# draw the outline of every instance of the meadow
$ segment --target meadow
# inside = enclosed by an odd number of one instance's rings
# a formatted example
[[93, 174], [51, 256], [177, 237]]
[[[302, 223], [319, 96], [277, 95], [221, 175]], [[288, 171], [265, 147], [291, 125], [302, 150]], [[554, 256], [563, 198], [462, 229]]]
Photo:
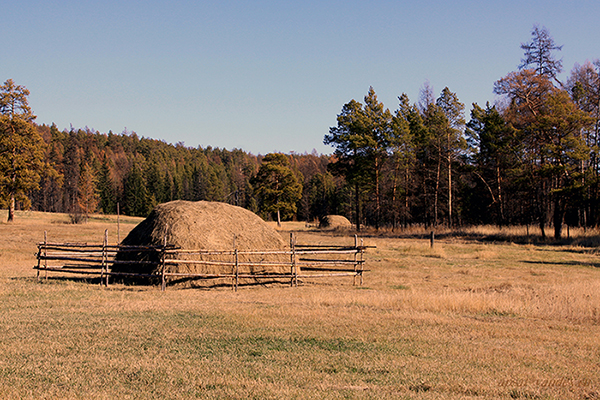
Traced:
[[[272, 398], [325, 399], [352, 398], [361, 399], [600, 399], [600, 255], [595, 247], [587, 245], [598, 232], [569, 232], [583, 239], [561, 244], [522, 241], [523, 232], [499, 231], [497, 242], [480, 239], [491, 232], [465, 232], [465, 236], [440, 235], [432, 249], [424, 231], [401, 235], [367, 233], [364, 239], [369, 248], [363, 286], [353, 286], [351, 277], [302, 282], [298, 288], [274, 284], [244, 287], [234, 293], [230, 288], [185, 289], [113, 284], [106, 288], [97, 283], [54, 274], [38, 282], [34, 267], [36, 246], [47, 230], [49, 241], [101, 242], [106, 228], [111, 242], [117, 242], [116, 216], [96, 216], [85, 224], [71, 225], [67, 215], [19, 212], [14, 224], [0, 224], [0, 398], [37, 399], [268, 399]], [[289, 223], [281, 231], [296, 230], [299, 243], [353, 244], [353, 236], [312, 230], [299, 223]], [[120, 218], [121, 239], [140, 219]], [[517, 244], [505, 240], [512, 235], [520, 238]]]

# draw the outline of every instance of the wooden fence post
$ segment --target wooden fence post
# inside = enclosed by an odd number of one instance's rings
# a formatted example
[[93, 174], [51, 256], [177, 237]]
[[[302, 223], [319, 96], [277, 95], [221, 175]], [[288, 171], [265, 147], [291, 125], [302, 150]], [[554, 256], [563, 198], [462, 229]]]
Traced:
[[294, 235], [294, 252], [293, 256], [294, 260], [293, 259], [294, 267], [294, 286], [297, 287], [298, 287], [298, 282], [299, 268], [300, 268], [297, 261], [296, 246], [296, 238]]
[[162, 282], [161, 287], [161, 291], [165, 291], [166, 289], [166, 281], [165, 277], [166, 263], [165, 261], [166, 255], [167, 240], [166, 235], [164, 237], [162, 249], [161, 254], [161, 259], [162, 267], [161, 278]]
[[235, 267], [234, 265], [235, 271], [235, 279], [234, 290], [236, 293], [238, 288], [239, 282], [239, 260], [238, 251], [237, 247], [236, 236], [234, 236], [234, 257]]
[[45, 276], [45, 280], [49, 279], [48, 278], [47, 259], [47, 231], [45, 231], [44, 234], [44, 262]]
[[117, 202], [117, 244], [120, 245], [120, 206], [119, 202]]
[[360, 242], [361, 243], [360, 252], [360, 284], [362, 287], [363, 283], [363, 278], [364, 254], [364, 241], [362, 238]]
[[358, 273], [358, 237], [355, 233], [354, 238], [354, 246], [355, 250], [354, 257], [354, 270], [355, 274], [353, 278], [353, 286], [356, 286], [357, 277]]
[[430, 234], [430, 247], [433, 248], [434, 246], [435, 236], [434, 231], [431, 231]]
[[108, 271], [107, 255], [108, 237], [108, 230], [105, 230], [102, 250], [102, 254], [101, 275], [100, 283], [102, 286], [103, 280], [104, 282], [105, 287], [108, 287], [109, 276]]
[[296, 254], [295, 250], [296, 240], [294, 233], [290, 233], [290, 237], [291, 259], [290, 258], [291, 266], [291, 286], [293, 286], [297, 287], [298, 283], [298, 274], [296, 262]]
[[[105, 271], [104, 272], [105, 266], [105, 239], [104, 237], [103, 242], [101, 254], [101, 262], [100, 281], [100, 286], [102, 286], [104, 281], [104, 277]], [[106, 230], [105, 232], [105, 237], [106, 235]]]
[[37, 267], [37, 273], [36, 275], [38, 283], [40, 280], [40, 273], [41, 263], [42, 253], [41, 255], [42, 249], [45, 249], [45, 245], [47, 238], [47, 231], [45, 231], [44, 234], [44, 244], [38, 245], [38, 251], [37, 256], [38, 260]]
[[40, 275], [39, 273], [41, 265], [41, 253], [40, 255], [41, 249], [41, 245], [38, 244], [37, 262], [37, 271], [36, 275], [38, 283], [40, 280], [39, 275]]

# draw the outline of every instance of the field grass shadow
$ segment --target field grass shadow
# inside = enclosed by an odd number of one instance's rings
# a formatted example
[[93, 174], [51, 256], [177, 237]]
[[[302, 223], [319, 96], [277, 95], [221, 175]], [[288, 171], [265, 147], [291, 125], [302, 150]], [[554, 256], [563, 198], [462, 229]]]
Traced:
[[557, 262], [547, 261], [536, 261], [526, 260], [521, 262], [525, 264], [531, 264], [547, 266], [551, 265], [568, 266], [583, 267], [587, 267], [600, 268], [600, 263], [591, 263], [572, 261]]

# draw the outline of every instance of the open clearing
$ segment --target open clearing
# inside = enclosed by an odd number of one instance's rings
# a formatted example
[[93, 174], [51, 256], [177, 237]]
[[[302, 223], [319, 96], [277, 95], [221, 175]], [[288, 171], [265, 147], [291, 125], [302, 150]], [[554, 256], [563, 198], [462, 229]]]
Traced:
[[[112, 285], [107, 287], [54, 274], [38, 284], [34, 270], [36, 245], [47, 231], [51, 241], [102, 242], [104, 229], [109, 229], [110, 242], [116, 242], [116, 218], [108, 217], [93, 218], [85, 225], [70, 225], [66, 215], [20, 212], [14, 224], [0, 224], [0, 398], [67, 399], [309, 398], [530, 399], [600, 399], [600, 255], [593, 249], [574, 246], [523, 245], [439, 239], [431, 250], [427, 239], [365, 238], [365, 244], [378, 246], [368, 251], [364, 286], [353, 286], [351, 277], [306, 282], [297, 288], [280, 285], [244, 287], [234, 293], [230, 288], [186, 289]], [[298, 242], [329, 244], [353, 243], [352, 237], [304, 230], [298, 233]], [[121, 218], [121, 239], [141, 219]], [[302, 226], [290, 223], [288, 229]]]

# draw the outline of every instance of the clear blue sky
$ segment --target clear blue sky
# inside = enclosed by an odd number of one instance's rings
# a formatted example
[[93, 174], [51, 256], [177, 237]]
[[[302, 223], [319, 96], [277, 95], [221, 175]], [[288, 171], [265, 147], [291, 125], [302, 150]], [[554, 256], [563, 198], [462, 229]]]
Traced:
[[332, 153], [332, 148], [322, 144], [323, 137], [334, 124], [343, 104], [353, 99], [361, 101], [371, 85], [380, 99], [392, 112], [397, 108], [397, 96], [406, 93], [414, 103], [425, 81], [429, 81], [437, 96], [446, 85], [466, 104], [467, 118], [472, 103], [494, 102], [493, 83], [517, 67], [523, 54], [519, 44], [529, 41], [533, 24], [545, 26], [563, 50], [558, 55], [563, 58], [565, 78], [575, 64], [600, 58], [600, 2], [595, 0], [561, 1], [431, 1], [312, 1], [178, 1], [80, 0], [60, 1], [0, 0], [2, 19], [0, 29], [2, 53], [0, 67], [2, 83], [9, 78], [31, 90], [30, 103], [39, 123], [56, 123], [59, 129], [88, 127], [103, 132], [135, 131], [139, 135], [194, 147], [240, 148], [258, 155], [274, 151]]

